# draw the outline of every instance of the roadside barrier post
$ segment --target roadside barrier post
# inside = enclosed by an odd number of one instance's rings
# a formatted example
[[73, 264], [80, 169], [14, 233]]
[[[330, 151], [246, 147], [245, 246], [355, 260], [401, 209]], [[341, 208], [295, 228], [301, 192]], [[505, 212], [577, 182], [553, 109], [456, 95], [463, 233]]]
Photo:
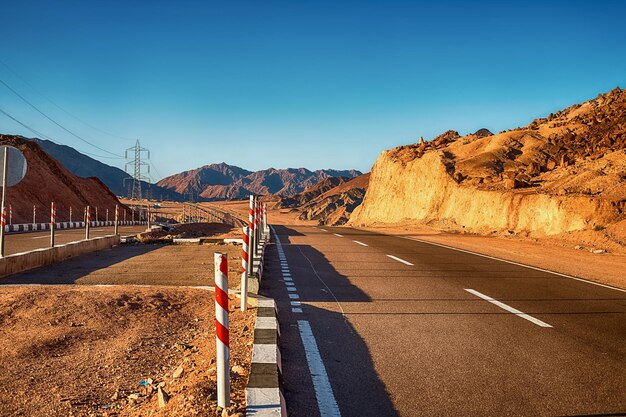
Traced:
[[1, 218], [0, 223], [1, 230], [0, 231], [0, 257], [4, 257], [5, 251], [5, 236], [6, 214], [6, 207], [2, 206]]
[[118, 227], [119, 211], [118, 206], [116, 203], [115, 210], [115, 217], [114, 230], [114, 234], [116, 235], [120, 234], [118, 232]]
[[5, 237], [6, 215], [6, 209], [5, 205], [6, 197], [7, 181], [9, 152], [7, 147], [5, 145], [4, 150], [3, 169], [2, 186], [1, 209], [1, 217], [0, 246], [0, 256], [4, 257], [5, 252], [4, 248], [5, 244]]
[[256, 248], [256, 252], [257, 256], [259, 256], [261, 237], [262, 239], [260, 227], [260, 220], [259, 205], [260, 203], [258, 197], [257, 198], [255, 209], [256, 222], [255, 226], [257, 234]]
[[98, 207], [96, 207], [95, 210], [95, 221], [97, 222], [99, 221], [98, 212]]
[[125, 225], [126, 223], [126, 216], [127, 212], [125, 209], [123, 212], [123, 221]]
[[214, 253], [215, 275], [216, 338], [217, 382], [217, 393], [218, 407], [225, 409], [230, 405], [230, 377], [229, 354], [229, 325], [228, 310], [229, 306], [228, 291], [228, 275], [227, 254], [223, 253]]
[[85, 211], [86, 215], [85, 229], [86, 231], [85, 239], [88, 240], [90, 237], [90, 206], [87, 206]]
[[134, 223], [135, 211], [134, 207], [131, 212], [132, 220], [133, 225]]
[[35, 228], [36, 222], [36, 205], [33, 205], [33, 229]]
[[13, 206], [9, 205], [9, 225], [12, 225], [12, 207]]
[[69, 221], [71, 224], [72, 220], [72, 208], [70, 205], [69, 212]]
[[50, 246], [53, 247], [55, 246], [55, 225], [56, 227], [55, 218], [55, 206], [54, 202], [51, 202], [50, 221]]
[[151, 227], [150, 220], [150, 207], [148, 204], [146, 209], [147, 217], [147, 228], [150, 229]]
[[249, 271], [253, 276], [254, 272], [255, 245], [256, 241], [255, 237], [254, 216], [254, 196], [250, 194], [249, 211], [249, 225], [248, 223], [250, 237], [249, 248]]
[[243, 228], [242, 262], [242, 266], [241, 289], [241, 303], [240, 307], [241, 311], [246, 311], [247, 307], [248, 278], [249, 272], [248, 258], [249, 244], [249, 227], [245, 226]]
[[109, 218], [109, 210], [107, 207], [106, 211], [106, 215], [105, 219], [108, 224]]

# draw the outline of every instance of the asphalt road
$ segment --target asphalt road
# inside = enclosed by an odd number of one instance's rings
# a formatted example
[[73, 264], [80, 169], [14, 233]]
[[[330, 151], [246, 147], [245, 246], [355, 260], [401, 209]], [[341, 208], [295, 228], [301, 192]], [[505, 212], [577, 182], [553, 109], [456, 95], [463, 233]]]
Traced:
[[[49, 247], [50, 243], [50, 231], [45, 231], [41, 232], [31, 232], [11, 234], [5, 235], [5, 254], [7, 255], [42, 248]], [[85, 239], [85, 228], [81, 229], [57, 229], [55, 232], [55, 244], [62, 244]], [[90, 228], [90, 237], [95, 237], [109, 235], [114, 233], [113, 226]], [[141, 226], [120, 226], [119, 231], [121, 235], [130, 234], [135, 234], [146, 230], [146, 225]]]
[[283, 388], [289, 416], [569, 416], [626, 415], [626, 292], [515, 264], [413, 240], [345, 228], [275, 227], [279, 244], [269, 246], [267, 267], [260, 293], [276, 298], [279, 312]]

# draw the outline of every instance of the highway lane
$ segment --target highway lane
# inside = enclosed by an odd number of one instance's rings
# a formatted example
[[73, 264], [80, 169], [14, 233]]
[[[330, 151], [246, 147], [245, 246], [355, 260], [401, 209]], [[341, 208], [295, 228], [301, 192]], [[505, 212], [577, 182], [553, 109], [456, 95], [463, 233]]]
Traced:
[[281, 332], [281, 353], [283, 361], [283, 381], [289, 416], [341, 415], [346, 416], [469, 416], [576, 416], [626, 413], [626, 292], [499, 260], [411, 240], [352, 229], [275, 226], [280, 245], [270, 245], [266, 275], [260, 291], [277, 299]]
[[[5, 254], [7, 255], [42, 248], [49, 247], [50, 243], [50, 231], [44, 231], [40, 232], [32, 232], [9, 234], [5, 235]], [[81, 229], [57, 229], [55, 233], [55, 244], [62, 244], [85, 239], [85, 228]], [[114, 226], [108, 226], [106, 227], [95, 227], [90, 229], [90, 237], [95, 237], [109, 235], [114, 233]], [[120, 226], [119, 231], [122, 235], [139, 233], [146, 230], [146, 225], [140, 226]]]

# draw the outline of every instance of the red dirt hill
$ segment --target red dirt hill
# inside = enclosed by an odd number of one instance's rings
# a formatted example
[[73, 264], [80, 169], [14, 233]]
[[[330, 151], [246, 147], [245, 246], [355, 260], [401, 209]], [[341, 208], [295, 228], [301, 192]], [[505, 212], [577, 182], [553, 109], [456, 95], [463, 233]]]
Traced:
[[120, 203], [120, 217], [123, 209], [128, 209], [121, 204], [113, 193], [97, 178], [81, 178], [71, 173], [60, 163], [49, 155], [36, 143], [14, 135], [0, 135], [0, 144], [14, 146], [22, 151], [27, 161], [28, 168], [25, 178], [18, 184], [7, 189], [7, 224], [9, 215], [9, 204], [12, 209], [12, 220], [14, 224], [23, 223], [31, 223], [33, 219], [33, 204], [37, 210], [36, 222], [50, 222], [50, 204], [53, 200], [56, 205], [56, 220], [60, 222], [69, 221], [69, 207], [73, 210], [72, 221], [82, 221], [84, 209], [89, 204], [92, 208], [91, 220], [96, 220], [95, 210], [97, 206], [99, 220], [105, 220], [106, 210], [109, 209], [109, 219], [113, 221], [115, 205]]

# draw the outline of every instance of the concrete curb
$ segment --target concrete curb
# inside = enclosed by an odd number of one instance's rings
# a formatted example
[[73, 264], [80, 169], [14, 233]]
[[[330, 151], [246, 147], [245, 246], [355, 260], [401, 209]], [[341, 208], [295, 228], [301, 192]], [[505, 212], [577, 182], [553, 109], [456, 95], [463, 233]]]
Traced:
[[[21, 224], [5, 225], [5, 231], [7, 233], [32, 232], [50, 230], [50, 223], [34, 223], [30, 224]], [[55, 224], [55, 229], [79, 229], [85, 227], [85, 222], [59, 222]], [[92, 227], [114, 226], [114, 221], [90, 221], [91, 228]], [[144, 225], [148, 222], [128, 221], [125, 222], [121, 221], [117, 223], [119, 226], [134, 225]]]
[[280, 333], [276, 313], [276, 306], [273, 299], [259, 297], [257, 304], [257, 316], [254, 331], [254, 341], [250, 374], [246, 388], [246, 416], [263, 417], [287, 416], [285, 400], [280, 389], [280, 375], [282, 371], [280, 352], [278, 345]]
[[78, 241], [47, 248], [38, 249], [31, 251], [13, 254], [0, 259], [0, 278], [16, 273], [43, 266], [63, 261], [69, 258], [87, 253], [109, 248], [120, 243], [120, 238], [117, 234], [108, 236], [98, 237], [91, 239]]

